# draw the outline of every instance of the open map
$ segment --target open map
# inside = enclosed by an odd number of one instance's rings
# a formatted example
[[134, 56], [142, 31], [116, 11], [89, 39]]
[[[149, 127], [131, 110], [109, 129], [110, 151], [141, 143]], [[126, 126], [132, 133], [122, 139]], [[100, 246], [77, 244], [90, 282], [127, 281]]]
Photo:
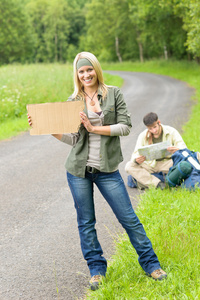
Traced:
[[138, 149], [139, 154], [145, 156], [147, 161], [148, 160], [161, 159], [166, 157], [166, 156], [170, 155], [170, 152], [167, 151], [167, 149], [170, 145], [170, 143], [169, 141], [165, 141], [165, 142], [158, 143], [146, 146], [139, 148]]

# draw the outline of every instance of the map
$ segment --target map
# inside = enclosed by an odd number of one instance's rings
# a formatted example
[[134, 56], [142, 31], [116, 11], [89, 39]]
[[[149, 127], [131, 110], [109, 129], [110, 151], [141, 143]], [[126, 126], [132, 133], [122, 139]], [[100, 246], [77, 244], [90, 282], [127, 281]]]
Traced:
[[171, 153], [167, 151], [167, 149], [170, 145], [170, 142], [168, 141], [164, 141], [166, 142], [162, 142], [145, 146], [138, 148], [138, 150], [139, 154], [145, 156], [147, 161], [148, 160], [161, 159], [166, 157], [167, 156], [171, 154]]

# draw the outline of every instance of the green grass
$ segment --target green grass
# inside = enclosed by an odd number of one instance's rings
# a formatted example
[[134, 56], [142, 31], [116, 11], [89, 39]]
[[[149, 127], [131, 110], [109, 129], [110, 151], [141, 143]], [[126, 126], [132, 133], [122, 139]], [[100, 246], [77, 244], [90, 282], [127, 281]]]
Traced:
[[[136, 211], [138, 216], [143, 224], [148, 236], [151, 240], [162, 267], [168, 274], [167, 280], [158, 282], [146, 276], [144, 272], [140, 267], [138, 263], [137, 256], [126, 234], [122, 235], [116, 243], [116, 248], [115, 253], [108, 263], [108, 268], [107, 275], [103, 282], [102, 286], [99, 290], [94, 292], [88, 291], [86, 299], [105, 300], [141, 300], [161, 299], [165, 300], [172, 299], [181, 299], [185, 300], [196, 299], [200, 299], [200, 220], [200, 207], [199, 203], [200, 195], [200, 190], [190, 191], [178, 188], [174, 189], [159, 190], [151, 189], [147, 191], [140, 196], [140, 201]], [[196, 89], [195, 99], [196, 103], [193, 108], [190, 120], [184, 126], [184, 130], [183, 137], [190, 150], [200, 151], [200, 140], [199, 136], [200, 128], [200, 88], [199, 84], [200, 80], [200, 67], [195, 63], [166, 61], [151, 61], [143, 64], [137, 63], [128, 63], [104, 65], [104, 69], [111, 70], [121, 70], [141, 72], [147, 72], [170, 76], [186, 82], [192, 87]]]
[[194, 192], [184, 191], [180, 189], [172, 191], [167, 190], [161, 191], [153, 189], [144, 194], [137, 210], [137, 214], [142, 222], [162, 265], [163, 269], [167, 271], [168, 275], [167, 281], [157, 282], [147, 276], [139, 266], [135, 252], [126, 235], [122, 236], [116, 244], [116, 252], [109, 264], [106, 278], [103, 283], [102, 287], [96, 292], [89, 292], [87, 299], [120, 299], [131, 299], [199, 299], [200, 295], [200, 279], [199, 275], [200, 267], [200, 218], [200, 208], [199, 204], [200, 190]]
[[0, 140], [14, 136], [24, 130], [28, 130], [28, 125], [26, 113], [26, 104], [33, 103], [53, 102], [58, 100], [63, 101], [67, 99], [67, 95], [73, 90], [73, 83], [71, 73], [72, 71], [70, 67], [66, 65], [52, 64], [46, 65], [39, 64], [31, 65], [11, 65], [0, 67]]
[[[0, 140], [6, 139], [16, 135], [23, 131], [28, 130], [29, 128], [27, 117], [26, 104], [62, 101], [66, 101], [73, 91], [73, 76], [72, 65], [56, 64], [33, 64], [31, 65], [9, 65], [0, 67]], [[105, 83], [119, 86], [122, 85], [123, 80], [118, 76], [112, 76], [108, 74], [105, 74]]]

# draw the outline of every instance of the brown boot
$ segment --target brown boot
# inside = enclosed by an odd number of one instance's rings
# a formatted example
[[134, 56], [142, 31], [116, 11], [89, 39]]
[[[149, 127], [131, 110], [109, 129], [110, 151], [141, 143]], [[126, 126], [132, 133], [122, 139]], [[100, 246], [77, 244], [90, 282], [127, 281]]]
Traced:
[[158, 269], [154, 271], [149, 275], [155, 280], [159, 280], [166, 279], [167, 275], [168, 274], [161, 269]]
[[101, 275], [94, 275], [89, 282], [90, 288], [90, 289], [94, 291], [98, 289], [99, 287], [100, 282], [102, 277]]

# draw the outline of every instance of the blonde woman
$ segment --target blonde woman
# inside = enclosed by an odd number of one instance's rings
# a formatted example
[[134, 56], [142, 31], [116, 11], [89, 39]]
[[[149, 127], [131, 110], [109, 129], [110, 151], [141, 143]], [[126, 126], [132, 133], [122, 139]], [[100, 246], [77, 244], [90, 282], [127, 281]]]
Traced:
[[[131, 121], [123, 95], [118, 87], [109, 86], [105, 85], [102, 70], [100, 64], [97, 59], [92, 53], [86, 52], [82, 52], [76, 55], [74, 62], [74, 92], [69, 100], [83, 99], [85, 103], [84, 111], [80, 113], [81, 125], [78, 133], [64, 134], [56, 134], [53, 136], [61, 141], [73, 146], [69, 154], [65, 165], [67, 172], [68, 183], [74, 200], [74, 204], [77, 212], [77, 219], [82, 251], [84, 258], [87, 262], [91, 275], [90, 286], [92, 290], [98, 290], [101, 277], [106, 275], [107, 262], [103, 255], [103, 251], [97, 238], [95, 227], [96, 220], [95, 215], [93, 194], [94, 184], [95, 184], [112, 209], [118, 220], [127, 232], [131, 242], [139, 257], [139, 262], [144, 271], [155, 279], [161, 280], [168, 275], [161, 269], [159, 261], [145, 232], [143, 227], [133, 209], [125, 186], [122, 178], [118, 170], [118, 165], [123, 159], [120, 144], [120, 136], [125, 136], [129, 134], [131, 126]], [[28, 122], [31, 124], [30, 117]]]

